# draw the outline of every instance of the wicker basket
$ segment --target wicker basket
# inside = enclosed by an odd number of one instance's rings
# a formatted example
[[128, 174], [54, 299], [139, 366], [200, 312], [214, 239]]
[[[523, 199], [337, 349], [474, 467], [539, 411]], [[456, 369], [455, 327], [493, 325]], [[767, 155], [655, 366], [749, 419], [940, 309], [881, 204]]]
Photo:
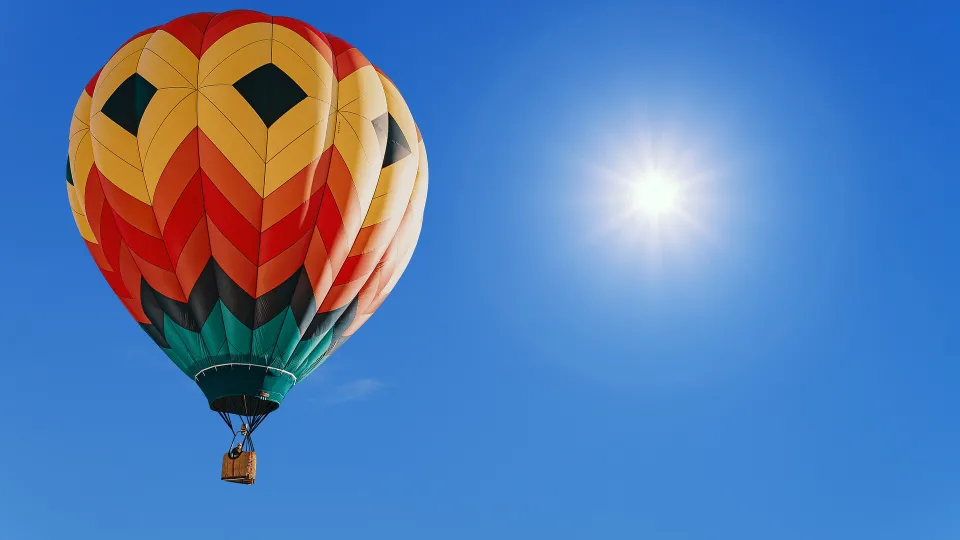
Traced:
[[255, 483], [256, 469], [256, 452], [241, 452], [238, 457], [234, 458], [228, 453], [224, 455], [223, 459], [221, 479], [228, 482], [251, 485]]

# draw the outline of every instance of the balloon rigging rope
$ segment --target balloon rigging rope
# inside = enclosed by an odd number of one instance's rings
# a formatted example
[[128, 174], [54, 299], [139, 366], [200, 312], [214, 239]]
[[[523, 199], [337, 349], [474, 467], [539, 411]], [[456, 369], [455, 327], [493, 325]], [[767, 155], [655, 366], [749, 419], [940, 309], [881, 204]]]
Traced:
[[[263, 421], [267, 417], [269, 413], [263, 414], [247, 415], [237, 415], [247, 427], [247, 432], [243, 436], [241, 450], [248, 452], [255, 452], [252, 435], [255, 430]], [[241, 433], [234, 428], [230, 414], [217, 411], [228, 427], [233, 435], [229, 448], [232, 450], [237, 438]]]

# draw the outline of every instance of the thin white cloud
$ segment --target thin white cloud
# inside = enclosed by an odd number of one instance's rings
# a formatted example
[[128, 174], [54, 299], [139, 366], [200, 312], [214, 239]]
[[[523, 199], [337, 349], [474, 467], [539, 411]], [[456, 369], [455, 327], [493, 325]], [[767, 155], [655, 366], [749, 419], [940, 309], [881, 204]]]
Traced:
[[337, 404], [367, 399], [372, 395], [382, 389], [386, 385], [381, 381], [370, 378], [363, 378], [344, 383], [337, 386], [331, 391], [326, 400], [328, 404]]

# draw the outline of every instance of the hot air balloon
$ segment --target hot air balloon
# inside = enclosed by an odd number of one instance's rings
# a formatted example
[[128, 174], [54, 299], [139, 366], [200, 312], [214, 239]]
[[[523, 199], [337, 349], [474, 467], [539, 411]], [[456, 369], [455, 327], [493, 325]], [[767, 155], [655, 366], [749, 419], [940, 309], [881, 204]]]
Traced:
[[[249, 11], [191, 14], [136, 34], [111, 56], [82, 92], [71, 121], [66, 179], [70, 204], [82, 239], [110, 287], [139, 325], [184, 374], [196, 382], [212, 410], [220, 414], [240, 443], [224, 457], [223, 479], [253, 484], [256, 459], [250, 436], [264, 418], [280, 406], [288, 392], [335, 352], [381, 305], [409, 263], [420, 233], [427, 188], [427, 158], [418, 128], [396, 86], [356, 48], [301, 21]], [[237, 431], [232, 416], [241, 417]]]

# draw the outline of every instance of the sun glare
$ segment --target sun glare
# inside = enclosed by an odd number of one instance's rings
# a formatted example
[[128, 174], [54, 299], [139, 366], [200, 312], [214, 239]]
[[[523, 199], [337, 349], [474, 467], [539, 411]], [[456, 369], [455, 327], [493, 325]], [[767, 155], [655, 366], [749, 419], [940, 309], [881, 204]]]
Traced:
[[631, 196], [631, 204], [635, 210], [645, 212], [654, 218], [678, 210], [681, 196], [681, 187], [678, 182], [659, 173], [653, 172], [642, 178], [636, 178], [630, 186]]
[[657, 133], [647, 132], [631, 137], [618, 136], [620, 140], [605, 143], [605, 152], [592, 157], [588, 174], [594, 179], [580, 203], [597, 204], [588, 214], [592, 217], [590, 237], [615, 248], [609, 251], [631, 258], [636, 256], [659, 267], [665, 255], [670, 252], [686, 258], [693, 246], [701, 241], [716, 242], [717, 211], [716, 182], [720, 169], [703, 148], [671, 132]]

